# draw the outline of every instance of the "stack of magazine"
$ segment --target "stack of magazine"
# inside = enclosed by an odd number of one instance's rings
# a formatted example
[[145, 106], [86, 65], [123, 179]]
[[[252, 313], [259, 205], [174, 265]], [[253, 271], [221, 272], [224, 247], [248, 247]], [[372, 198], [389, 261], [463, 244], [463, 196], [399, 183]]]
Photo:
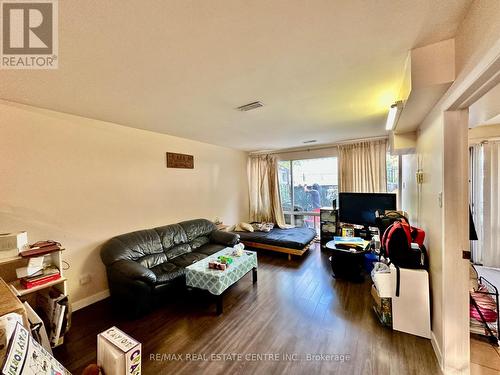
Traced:
[[51, 347], [55, 347], [63, 343], [64, 335], [67, 330], [69, 322], [68, 321], [69, 314], [68, 307], [69, 309], [68, 297], [56, 289], [53, 288], [48, 291], [41, 292], [37, 294], [37, 310], [39, 310], [40, 314], [46, 325], [47, 333], [50, 344]]
[[38, 314], [35, 311], [28, 302], [24, 302], [25, 307], [30, 328], [31, 335], [35, 338], [35, 340], [39, 343], [50, 353], [52, 353], [51, 345], [49, 341], [45, 324]]
[[30, 335], [29, 331], [20, 324], [18, 322], [10, 338], [6, 356], [2, 365], [2, 375], [63, 375], [71, 374], [61, 364]]

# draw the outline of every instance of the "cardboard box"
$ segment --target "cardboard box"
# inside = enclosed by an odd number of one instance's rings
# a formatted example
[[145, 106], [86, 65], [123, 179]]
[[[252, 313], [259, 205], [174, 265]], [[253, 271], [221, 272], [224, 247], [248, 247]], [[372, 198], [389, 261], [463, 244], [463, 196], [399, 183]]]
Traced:
[[22, 249], [28, 245], [27, 232], [23, 231], [22, 232], [12, 233], [4, 233], [0, 234], [0, 259], [3, 259], [17, 256]]
[[118, 375], [141, 375], [141, 344], [117, 328], [112, 327], [107, 330], [99, 334], [97, 340], [97, 364], [103, 369], [105, 374]]
[[371, 293], [373, 300], [373, 308], [380, 322], [385, 326], [392, 327], [392, 299], [390, 298], [380, 296], [377, 289], [374, 284], [372, 284]]
[[380, 297], [383, 298], [391, 298], [392, 296], [392, 292], [391, 273], [387, 272], [388, 273], [381, 272], [377, 272], [372, 275], [372, 277], [373, 281]]

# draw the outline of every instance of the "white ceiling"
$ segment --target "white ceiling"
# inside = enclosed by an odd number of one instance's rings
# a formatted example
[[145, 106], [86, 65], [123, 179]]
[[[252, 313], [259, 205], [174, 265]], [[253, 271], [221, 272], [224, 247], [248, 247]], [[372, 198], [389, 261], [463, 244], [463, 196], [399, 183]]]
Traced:
[[[407, 0], [403, 1], [329, 0], [302, 1], [294, 0], [213, 0], [209, 1], [65, 0], [59, 2], [59, 69], [52, 71], [0, 71], [0, 98], [36, 106], [245, 150], [278, 149], [302, 145], [302, 141], [314, 139], [324, 143], [383, 134], [387, 110], [397, 96], [402, 81], [405, 59], [410, 49], [453, 37], [470, 4], [471, 0]], [[233, 108], [256, 100], [263, 101], [265, 107], [249, 112], [238, 112]]]
[[498, 84], [469, 107], [469, 126], [471, 128], [484, 125], [496, 125], [500, 124], [500, 84]]

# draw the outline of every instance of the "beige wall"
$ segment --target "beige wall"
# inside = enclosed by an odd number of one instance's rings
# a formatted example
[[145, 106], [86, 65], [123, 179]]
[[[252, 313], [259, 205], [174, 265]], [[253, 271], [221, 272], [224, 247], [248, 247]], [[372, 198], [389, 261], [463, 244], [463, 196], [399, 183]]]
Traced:
[[[442, 248], [442, 213], [439, 204], [439, 195], [442, 191], [443, 183], [443, 131], [442, 127], [443, 117], [441, 112], [436, 117], [428, 120], [419, 130], [416, 154], [403, 155], [402, 160], [402, 209], [408, 212], [410, 216], [410, 222], [423, 228], [426, 233], [426, 244], [429, 251], [430, 265], [430, 274], [432, 309], [432, 329], [440, 349], [443, 343], [442, 324], [442, 258], [441, 254]], [[418, 169], [422, 169], [424, 173], [423, 183], [419, 189], [417, 184], [415, 174]]]
[[500, 124], [493, 124], [491, 125], [486, 125], [480, 126], [473, 128], [468, 131], [469, 144], [474, 144], [491, 139], [500, 139]]
[[[28, 230], [29, 240], [54, 239], [62, 242], [67, 249], [63, 257], [70, 265], [68, 272], [71, 300], [81, 306], [104, 294], [107, 288], [105, 274], [99, 255], [99, 247], [104, 241], [117, 234], [176, 222], [181, 220], [202, 217], [213, 219], [217, 216], [229, 224], [248, 218], [248, 199], [246, 169], [247, 153], [175, 137], [36, 108], [0, 102], [0, 232]], [[195, 170], [167, 169], [165, 163], [165, 151], [185, 153], [195, 155]], [[90, 284], [79, 286], [79, 277], [83, 274], [91, 274]]]
[[[454, 84], [441, 100], [428, 115], [420, 126], [417, 144], [417, 158], [424, 173], [424, 182], [417, 197], [407, 204], [412, 210], [418, 212], [418, 222], [426, 231], [428, 248], [430, 256], [430, 272], [432, 291], [432, 320], [433, 342], [437, 355], [446, 373], [468, 373], [469, 362], [467, 316], [468, 318], [466, 287], [461, 295], [451, 293], [453, 288], [458, 288], [466, 277], [466, 272], [462, 272], [467, 262], [461, 259], [461, 248], [449, 248], [444, 235], [452, 227], [443, 221], [443, 209], [439, 204], [440, 194], [444, 189], [444, 176], [449, 181], [453, 179], [453, 174], [458, 170], [455, 165], [459, 161], [448, 156], [457, 150], [449, 146], [444, 138], [445, 122], [444, 112], [449, 108], [450, 103], [447, 99], [454, 96], [459, 89], [463, 89], [463, 84], [469, 79], [469, 75], [485, 56], [487, 52], [499, 42], [500, 26], [498, 19], [500, 15], [500, 3], [496, 0], [481, 0], [473, 3], [456, 36], [456, 58], [457, 78]], [[452, 191], [444, 201], [452, 203]], [[450, 160], [449, 165], [444, 164], [444, 155]], [[448, 128], [448, 136], [454, 137], [452, 130]], [[416, 172], [417, 164], [413, 170], [407, 174]], [[446, 207], [449, 213], [451, 207]]]
[[418, 223], [426, 232], [426, 244], [429, 251], [432, 310], [432, 330], [441, 351], [443, 346], [442, 301], [443, 296], [442, 277], [442, 210], [439, 204], [439, 195], [443, 190], [443, 114], [439, 113], [433, 118], [428, 120], [420, 129], [417, 146], [417, 157], [419, 161], [417, 168], [423, 169], [424, 175], [423, 183], [420, 189], [419, 201], [415, 202], [415, 206], [411, 211], [419, 213]]
[[401, 209], [407, 212], [409, 215], [410, 222], [415, 225], [418, 225], [418, 217], [417, 196], [418, 192], [415, 172], [417, 169], [417, 155], [413, 153], [411, 154], [406, 154], [401, 156], [401, 171], [402, 169], [401, 178]]
[[496, 0], [475, 0], [471, 6], [465, 18], [461, 23], [455, 39], [456, 69], [457, 74], [464, 76], [474, 68], [477, 62], [489, 49], [493, 45], [497, 42], [500, 31], [500, 22], [498, 22], [500, 15], [500, 1]]

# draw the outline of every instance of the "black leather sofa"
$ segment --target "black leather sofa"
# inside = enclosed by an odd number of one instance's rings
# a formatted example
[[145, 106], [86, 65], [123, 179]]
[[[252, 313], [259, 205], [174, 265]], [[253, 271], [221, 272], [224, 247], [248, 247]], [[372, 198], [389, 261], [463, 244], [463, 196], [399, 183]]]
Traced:
[[196, 219], [151, 229], [138, 231], [120, 235], [113, 238], [106, 242], [101, 249], [101, 258], [106, 267], [110, 292], [114, 306], [133, 315], [139, 315], [150, 310], [155, 303], [165, 300], [165, 296], [177, 289], [185, 287], [185, 267], [226, 247], [233, 246], [239, 242], [239, 235], [217, 230], [215, 224], [208, 220], [202, 219]]

